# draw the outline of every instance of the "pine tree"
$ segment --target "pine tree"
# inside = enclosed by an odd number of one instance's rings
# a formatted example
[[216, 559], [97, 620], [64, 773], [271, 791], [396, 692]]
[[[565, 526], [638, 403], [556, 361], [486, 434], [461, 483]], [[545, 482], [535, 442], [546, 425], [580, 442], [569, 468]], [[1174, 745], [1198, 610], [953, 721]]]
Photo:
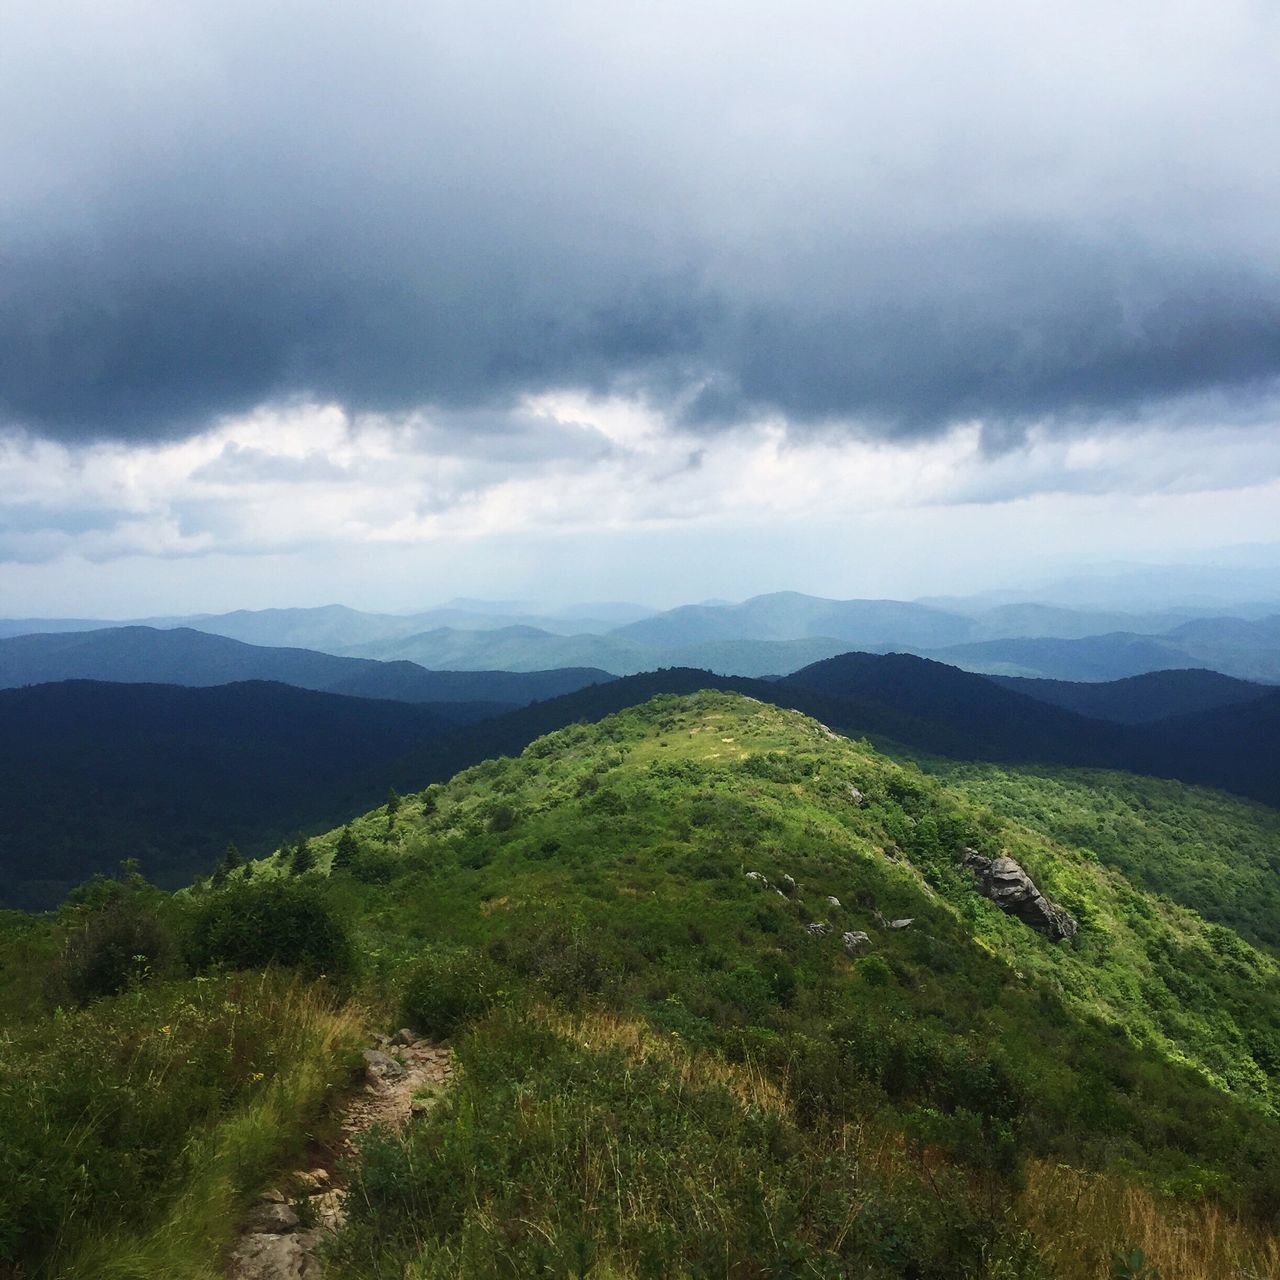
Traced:
[[331, 870], [338, 870], [350, 867], [359, 851], [359, 846], [349, 825], [343, 829], [338, 840], [331, 866]]
[[292, 874], [301, 875], [312, 869], [315, 864], [315, 857], [308, 840], [304, 836], [300, 836], [293, 853], [291, 868]]
[[238, 849], [234, 842], [228, 842], [222, 861], [216, 869], [212, 878], [212, 883], [215, 888], [221, 888], [226, 882], [242, 865], [242, 858]]
[[394, 788], [390, 788], [386, 804], [386, 808], [389, 819], [394, 817], [400, 807], [401, 801], [401, 797]]

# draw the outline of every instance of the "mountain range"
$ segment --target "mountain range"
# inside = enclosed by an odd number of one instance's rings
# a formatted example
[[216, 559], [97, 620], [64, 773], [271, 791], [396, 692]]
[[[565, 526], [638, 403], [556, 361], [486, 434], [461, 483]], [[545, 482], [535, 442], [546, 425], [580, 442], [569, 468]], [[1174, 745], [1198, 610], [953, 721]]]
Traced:
[[113, 624], [73, 619], [13, 619], [0, 622], [0, 636], [138, 628], [195, 630], [265, 647], [305, 648], [338, 656], [412, 662], [431, 669], [533, 671], [582, 666], [621, 676], [673, 665], [698, 666], [724, 675], [779, 676], [850, 650], [912, 652], [982, 673], [1077, 681], [1118, 679], [1159, 670], [1199, 668], [1264, 682], [1280, 682], [1280, 614], [1260, 615], [1257, 606], [1242, 606], [1242, 616], [1217, 616], [1193, 608], [1128, 614], [1115, 610], [1076, 610], [1033, 602], [942, 608], [927, 603], [874, 600], [830, 600], [782, 591], [736, 604], [687, 605], [660, 613], [629, 605], [585, 605], [555, 614], [520, 612], [522, 605], [463, 601], [410, 615], [370, 614], [342, 607], [262, 610]]
[[[369, 800], [390, 785], [411, 791], [491, 757], [518, 753], [536, 737], [569, 724], [594, 721], [658, 694], [688, 694], [711, 687], [800, 711], [853, 736], [866, 737], [891, 750], [956, 759], [1118, 769], [1212, 786], [1280, 805], [1280, 778], [1272, 764], [1280, 739], [1280, 691], [1188, 670], [1087, 687], [994, 680], [916, 656], [849, 653], [770, 682], [677, 667], [615, 679], [580, 679], [575, 690], [535, 700], [520, 676], [474, 678], [470, 673], [427, 673], [448, 696], [421, 706], [312, 691], [261, 681], [231, 682], [227, 667], [211, 667], [217, 688], [69, 680], [0, 692], [1, 793], [8, 797], [0, 860], [10, 873], [0, 902], [49, 906], [77, 880], [130, 856], [141, 856], [150, 874], [169, 884], [208, 864], [228, 838], [259, 851], [289, 831], [332, 820], [343, 804]], [[284, 653], [202, 636], [196, 645], [227, 646], [239, 658]], [[183, 643], [185, 634], [152, 632], [162, 645]], [[82, 797], [70, 815], [64, 797]]]
[[205, 686], [249, 680], [275, 681], [301, 688], [363, 697], [422, 703], [484, 701], [513, 707], [613, 678], [603, 670], [563, 667], [555, 670], [520, 672], [505, 670], [434, 671], [408, 661], [382, 661], [340, 656], [304, 649], [253, 645], [187, 628], [164, 629], [130, 626], [92, 631], [25, 635], [0, 640], [0, 689], [64, 680], [95, 680]]

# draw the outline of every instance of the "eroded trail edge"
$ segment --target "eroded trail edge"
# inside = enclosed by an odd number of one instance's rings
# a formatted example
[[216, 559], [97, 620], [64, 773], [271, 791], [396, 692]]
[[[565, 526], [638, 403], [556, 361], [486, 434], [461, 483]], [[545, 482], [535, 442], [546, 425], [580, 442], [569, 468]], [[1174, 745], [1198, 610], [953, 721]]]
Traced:
[[430, 1095], [446, 1087], [452, 1074], [449, 1051], [405, 1029], [391, 1037], [379, 1036], [377, 1046], [364, 1051], [365, 1069], [363, 1086], [346, 1099], [340, 1111], [341, 1143], [332, 1160], [282, 1179], [282, 1186], [265, 1192], [246, 1220], [228, 1261], [227, 1280], [317, 1280], [324, 1274], [318, 1247], [343, 1223], [347, 1191], [334, 1172], [341, 1159], [354, 1154], [360, 1136], [376, 1126], [395, 1132], [430, 1105]]

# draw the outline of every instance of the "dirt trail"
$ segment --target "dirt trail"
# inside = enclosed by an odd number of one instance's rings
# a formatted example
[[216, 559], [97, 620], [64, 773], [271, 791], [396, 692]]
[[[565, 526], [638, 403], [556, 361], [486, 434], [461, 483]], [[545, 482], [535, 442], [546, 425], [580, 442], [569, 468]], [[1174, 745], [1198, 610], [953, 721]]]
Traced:
[[[379, 1037], [378, 1047], [365, 1050], [365, 1083], [346, 1100], [340, 1111], [342, 1142], [332, 1157], [310, 1169], [298, 1171], [282, 1181], [282, 1187], [266, 1191], [248, 1217], [228, 1261], [227, 1280], [320, 1280], [324, 1269], [317, 1252], [325, 1236], [336, 1230], [343, 1220], [346, 1189], [338, 1183], [334, 1170], [339, 1160], [353, 1152], [359, 1136], [376, 1125], [395, 1131], [430, 1104], [414, 1095], [435, 1093], [447, 1085], [453, 1072], [447, 1050], [403, 1030], [394, 1037]], [[302, 1215], [293, 1207], [301, 1202], [306, 1206]]]

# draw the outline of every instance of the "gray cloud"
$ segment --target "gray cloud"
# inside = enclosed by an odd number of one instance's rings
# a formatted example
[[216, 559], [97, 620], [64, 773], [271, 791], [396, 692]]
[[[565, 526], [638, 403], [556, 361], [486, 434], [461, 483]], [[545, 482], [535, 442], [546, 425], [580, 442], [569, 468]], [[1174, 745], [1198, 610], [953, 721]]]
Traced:
[[1246, 405], [1280, 375], [1280, 260], [1273, 232], [1280, 205], [1276, 14], [1248, 3], [1069, 7], [1069, 16], [996, 3], [875, 5], [709, 3], [705, 6], [549, 4], [223, 5], [57, 4], [5, 15], [0, 37], [0, 417], [58, 440], [177, 437], [260, 403], [298, 396], [329, 397], [357, 412], [452, 411], [503, 410], [528, 393], [566, 387], [652, 396], [685, 422], [709, 427], [775, 411], [798, 424], [846, 423], [883, 436], [919, 436], [971, 417], [986, 420], [995, 444], [1029, 420], [1111, 421], [1212, 392]]

